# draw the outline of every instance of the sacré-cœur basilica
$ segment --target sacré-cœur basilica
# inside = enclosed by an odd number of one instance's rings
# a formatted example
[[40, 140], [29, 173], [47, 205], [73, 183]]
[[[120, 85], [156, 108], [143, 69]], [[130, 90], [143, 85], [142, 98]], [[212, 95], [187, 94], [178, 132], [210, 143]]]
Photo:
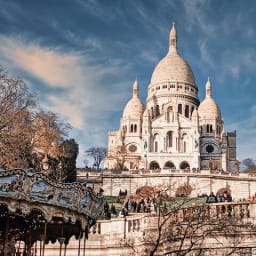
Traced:
[[214, 87], [208, 77], [205, 87], [205, 98], [201, 103], [198, 96], [198, 89], [193, 72], [189, 65], [179, 53], [178, 48], [178, 35], [173, 22], [169, 37], [169, 48], [167, 54], [156, 66], [153, 72], [148, 88], [148, 93], [145, 106], [139, 96], [139, 82], [136, 80], [133, 85], [132, 97], [125, 106], [120, 122], [119, 130], [108, 133], [108, 154], [104, 164], [105, 169], [117, 169], [121, 164], [128, 169], [179, 169], [196, 171], [205, 169], [218, 170], [226, 172], [236, 172], [238, 168], [236, 156], [236, 132], [225, 132], [220, 108], [213, 98], [212, 93]]

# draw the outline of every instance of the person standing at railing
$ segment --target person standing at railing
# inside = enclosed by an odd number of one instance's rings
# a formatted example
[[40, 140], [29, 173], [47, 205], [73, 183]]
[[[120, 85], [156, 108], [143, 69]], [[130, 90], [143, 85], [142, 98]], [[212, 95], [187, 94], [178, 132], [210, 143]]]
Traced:
[[208, 197], [207, 195], [207, 201], [205, 202], [210, 203], [217, 203], [217, 198], [212, 191]]

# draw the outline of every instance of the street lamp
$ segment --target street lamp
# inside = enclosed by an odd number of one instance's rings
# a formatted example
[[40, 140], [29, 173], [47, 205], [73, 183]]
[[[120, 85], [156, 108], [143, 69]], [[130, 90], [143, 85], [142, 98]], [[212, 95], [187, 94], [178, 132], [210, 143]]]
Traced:
[[47, 172], [49, 170], [50, 166], [49, 161], [46, 153], [45, 155], [41, 162], [41, 168], [43, 172]]
[[59, 256], [61, 256], [62, 251], [62, 247], [65, 240], [65, 237], [57, 237], [58, 242], [59, 240], [60, 246]]
[[127, 220], [126, 217], [126, 213], [124, 213], [124, 241], [126, 238], [126, 224]]

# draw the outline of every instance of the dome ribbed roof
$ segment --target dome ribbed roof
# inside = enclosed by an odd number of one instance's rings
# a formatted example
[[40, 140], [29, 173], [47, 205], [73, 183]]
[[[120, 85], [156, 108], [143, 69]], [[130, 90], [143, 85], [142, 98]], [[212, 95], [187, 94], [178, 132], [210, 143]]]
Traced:
[[132, 98], [126, 105], [123, 112], [123, 118], [138, 118], [142, 117], [145, 108], [144, 105], [140, 99], [138, 95], [139, 85], [138, 81], [136, 80], [133, 85], [133, 96]]
[[153, 84], [168, 81], [174, 81], [187, 82], [191, 84], [195, 85], [195, 79], [192, 71], [188, 63], [176, 52], [169, 52], [158, 64], [155, 68], [152, 75], [151, 80], [151, 84]]
[[205, 98], [199, 106], [198, 110], [199, 116], [203, 118], [203, 117], [212, 118], [221, 118], [221, 113], [219, 108], [217, 104], [214, 100], [215, 99], [208, 97], [210, 98]]
[[171, 28], [169, 39], [169, 51], [165, 57], [161, 60], [155, 68], [152, 75], [151, 80], [151, 84], [154, 84], [163, 82], [172, 81], [183, 82], [195, 85], [195, 79], [192, 71], [189, 65], [179, 54], [177, 48], [177, 38], [178, 40], [177, 32], [173, 22], [172, 30]]
[[215, 101], [211, 96], [212, 87], [210, 81], [208, 77], [208, 80], [206, 84], [206, 96], [199, 106], [198, 111], [200, 117], [203, 118], [205, 117], [214, 119], [217, 118], [221, 119], [221, 112], [219, 108], [219, 107]]

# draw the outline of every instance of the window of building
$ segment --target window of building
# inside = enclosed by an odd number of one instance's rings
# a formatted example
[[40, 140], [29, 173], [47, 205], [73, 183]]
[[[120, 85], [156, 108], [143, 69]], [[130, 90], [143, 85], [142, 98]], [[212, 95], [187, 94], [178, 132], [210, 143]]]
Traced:
[[189, 106], [187, 104], [185, 107], [185, 117], [187, 117], [188, 119], [189, 115]]
[[167, 147], [172, 147], [173, 145], [173, 132], [172, 131], [168, 131], [167, 133], [167, 137], [166, 144], [167, 142]]
[[154, 152], [158, 152], [158, 141], [155, 141], [154, 146]]
[[207, 133], [212, 133], [212, 125], [208, 124], [207, 123], [206, 129], [207, 127], [206, 131], [207, 129]]
[[137, 131], [137, 125], [135, 123], [134, 128], [134, 133], [138, 132]]
[[158, 145], [159, 141], [159, 136], [160, 135], [156, 134], [154, 136], [154, 152], [158, 152], [159, 150], [158, 146], [160, 145]]
[[194, 106], [192, 106], [191, 109], [191, 116], [194, 110]]
[[178, 104], [178, 113], [182, 114], [182, 104]]
[[133, 124], [131, 124], [130, 128], [130, 132], [133, 133]]
[[156, 117], [160, 115], [159, 105], [156, 105]]

